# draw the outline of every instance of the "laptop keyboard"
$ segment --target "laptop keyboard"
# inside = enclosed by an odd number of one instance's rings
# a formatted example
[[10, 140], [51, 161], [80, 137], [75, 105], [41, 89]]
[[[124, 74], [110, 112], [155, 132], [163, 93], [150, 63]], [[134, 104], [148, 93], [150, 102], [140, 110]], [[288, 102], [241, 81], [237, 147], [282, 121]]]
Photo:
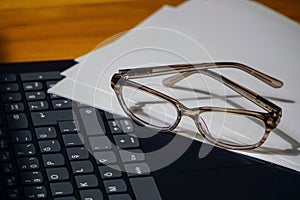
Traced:
[[117, 117], [117, 119], [110, 114], [79, 103], [75, 103], [71, 101], [52, 94], [47, 94], [47, 89], [51, 87], [62, 78], [59, 71], [48, 72], [11, 74], [4, 74], [0, 76], [1, 105], [0, 132], [0, 175], [0, 184], [6, 190], [6, 199], [39, 199], [72, 200], [76, 199], [89, 200], [107, 199], [112, 200], [151, 199], [161, 199], [154, 179], [151, 175], [145, 156], [140, 148], [139, 140], [134, 133], [135, 125], [126, 118]]

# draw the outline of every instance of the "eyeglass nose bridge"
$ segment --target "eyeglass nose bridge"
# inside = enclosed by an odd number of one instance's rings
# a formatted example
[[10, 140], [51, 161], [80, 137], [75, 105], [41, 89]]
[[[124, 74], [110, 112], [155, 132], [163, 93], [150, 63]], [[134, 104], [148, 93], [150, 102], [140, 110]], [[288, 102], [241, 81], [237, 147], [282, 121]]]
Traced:
[[181, 108], [181, 112], [182, 116], [186, 116], [192, 118], [194, 121], [195, 117], [197, 117], [201, 112], [202, 111], [198, 108], [189, 108], [185, 106], [182, 105]]
[[210, 135], [210, 134], [207, 127], [205, 123], [202, 119], [202, 117], [200, 121], [199, 117], [202, 112], [205, 112], [205, 109], [201, 109], [201, 107], [193, 108], [189, 108], [183, 105], [181, 105], [181, 116], [185, 116], [189, 117], [193, 120], [201, 135], [206, 138], [206, 137]]

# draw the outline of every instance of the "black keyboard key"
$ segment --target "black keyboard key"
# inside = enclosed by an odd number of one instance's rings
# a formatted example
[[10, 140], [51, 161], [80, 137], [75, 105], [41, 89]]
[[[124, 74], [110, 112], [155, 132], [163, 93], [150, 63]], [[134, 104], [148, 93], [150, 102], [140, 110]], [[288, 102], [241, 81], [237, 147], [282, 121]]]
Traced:
[[11, 160], [11, 155], [9, 151], [0, 151], [0, 162], [3, 163], [1, 162], [6, 162]]
[[17, 189], [10, 189], [9, 188], [8, 193], [9, 200], [19, 200], [21, 196], [20, 195], [20, 191]]
[[65, 165], [65, 160], [63, 155], [61, 154], [47, 154], [42, 156], [44, 165], [46, 167], [56, 167]]
[[20, 173], [21, 181], [23, 185], [35, 185], [42, 184], [43, 182], [43, 176], [41, 172], [39, 171], [31, 171], [29, 172], [22, 172]]
[[94, 108], [89, 107], [85, 108], [80, 108], [79, 111], [83, 124], [85, 131], [86, 134], [89, 135], [103, 135], [105, 134], [105, 130], [104, 125], [102, 118], [99, 113], [97, 114], [98, 111]]
[[134, 193], [137, 200], [153, 200], [153, 199], [157, 200], [161, 200], [162, 198], [160, 194], [154, 179], [152, 178], [154, 177], [139, 177], [137, 178], [133, 178], [129, 179], [130, 182]]
[[125, 171], [126, 171], [128, 176], [130, 177], [135, 176], [148, 175], [150, 174], [150, 170], [149, 166], [145, 163], [132, 163], [130, 164], [126, 164], [124, 165]]
[[0, 140], [0, 151], [7, 149], [8, 149], [8, 141], [6, 140], [2, 140], [4, 139]]
[[62, 136], [63, 138], [64, 143], [66, 147], [79, 146], [83, 145], [83, 141], [82, 140], [79, 136], [78, 134], [67, 134], [69, 135], [64, 135]]
[[16, 114], [8, 114], [7, 117], [7, 122], [10, 129], [24, 129], [28, 128], [28, 123], [27, 116], [23, 113], [20, 113]]
[[86, 161], [77, 161], [71, 162], [71, 165], [73, 174], [79, 174], [92, 173], [94, 170], [93, 164], [88, 160], [84, 160]]
[[52, 100], [52, 104], [54, 109], [59, 109], [72, 108], [72, 101], [68, 99], [62, 99], [58, 100]]
[[54, 86], [58, 81], [47, 81], [46, 84], [48, 89]]
[[34, 200], [39, 199], [46, 199], [47, 197], [47, 192], [45, 187], [43, 186], [32, 186], [28, 187], [24, 187], [25, 199], [27, 200], [36, 199]]
[[48, 140], [44, 141], [40, 141], [38, 142], [39, 144], [40, 149], [41, 153], [53, 153], [58, 152], [62, 149], [61, 148], [60, 144], [58, 140]]
[[7, 187], [12, 187], [17, 185], [17, 180], [15, 176], [5, 176], [4, 178], [4, 182]]
[[22, 100], [22, 97], [20, 93], [6, 93], [8, 94], [3, 94], [1, 95], [3, 103], [4, 102], [17, 102]]
[[44, 112], [37, 112], [31, 113], [31, 115], [34, 126], [51, 125], [55, 125], [57, 122], [57, 115], [56, 117], [53, 113], [53, 111], [48, 111]]
[[80, 192], [80, 196], [82, 200], [102, 200], [104, 199], [103, 196], [102, 192], [98, 189], [92, 189], [88, 190], [81, 190]]
[[59, 167], [61, 168], [52, 168], [46, 169], [47, 176], [49, 181], [60, 181], [69, 179], [69, 174], [68, 170], [64, 167]]
[[59, 125], [59, 126], [61, 133], [70, 133], [77, 132], [77, 128], [74, 120], [70, 121], [62, 121], [58, 123]]
[[118, 124], [117, 121], [113, 120], [112, 121], [108, 121], [109, 127], [111, 131], [112, 134], [119, 134], [123, 133], [122, 128], [121, 130], [121, 125]]
[[96, 159], [97, 163], [104, 164], [108, 164], [115, 163], [117, 162], [117, 158], [114, 152], [110, 151], [106, 151], [108, 152], [94, 152], [94, 158]]
[[55, 125], [56, 123], [57, 125], [57, 121], [63, 121], [70, 120], [74, 120], [72, 110], [56, 110], [58, 111], [53, 111], [35, 112], [31, 113], [31, 115], [34, 126]]
[[0, 141], [0, 151], [3, 150], [9, 149], [8, 148], [8, 141], [3, 139], [1, 140]]
[[15, 74], [0, 74], [0, 83], [6, 83], [15, 82], [17, 79]]
[[43, 88], [43, 84], [40, 82], [26, 82], [28, 83], [23, 83], [23, 87], [24, 91], [33, 91], [42, 90]]
[[71, 183], [69, 182], [62, 182], [58, 183], [51, 183], [50, 186], [51, 191], [53, 196], [57, 196], [73, 194], [73, 187]]
[[31, 156], [36, 154], [36, 150], [34, 145], [31, 143], [28, 143], [24, 144], [15, 144], [14, 147], [15, 155], [18, 156], [22, 157], [25, 156]]
[[117, 146], [123, 149], [130, 148], [140, 147], [139, 146], [139, 142], [136, 136], [132, 134], [130, 135], [122, 134], [124, 135], [115, 135], [114, 138], [115, 141]]
[[15, 143], [20, 143], [31, 142], [32, 140], [32, 133], [28, 130], [21, 130], [19, 131], [11, 131], [10, 135], [11, 135], [12, 142]]
[[128, 133], [133, 132], [133, 126], [132, 122], [128, 119], [122, 119], [124, 120], [120, 120], [120, 124], [122, 129], [124, 133]]
[[90, 188], [99, 186], [98, 185], [98, 180], [96, 176], [94, 175], [81, 175], [79, 176], [75, 176], [76, 184], [77, 184], [77, 188], [81, 189], [86, 188]]
[[28, 105], [30, 111], [34, 111], [47, 110], [49, 107], [48, 103], [45, 101], [35, 101], [33, 102], [29, 102]]
[[45, 99], [46, 96], [44, 92], [42, 91], [35, 91], [31, 92], [26, 92], [25, 94], [27, 102], [28, 101], [41, 100]]
[[81, 160], [88, 159], [89, 157], [89, 152], [83, 147], [75, 147], [73, 148], [67, 148], [67, 153], [69, 160]]
[[2, 128], [0, 128], [0, 138], [5, 138], [7, 136], [6, 131]]
[[122, 176], [122, 173], [119, 166], [115, 165], [109, 165], [105, 166], [100, 166], [98, 167], [100, 175], [101, 175], [102, 179], [106, 179], [117, 178]]
[[8, 104], [5, 104], [4, 107], [5, 112], [20, 112], [24, 111], [24, 104], [22, 103], [12, 103]]
[[11, 83], [9, 84], [4, 84], [0, 85], [0, 92], [4, 92], [2, 93], [9, 92], [15, 92], [19, 91], [19, 85], [16, 83]]
[[112, 148], [112, 143], [109, 139], [108, 137], [104, 136], [98, 136], [96, 137], [89, 137], [89, 141], [91, 146], [91, 148], [93, 151], [102, 150], [108, 150]]
[[17, 161], [18, 168], [20, 171], [35, 170], [39, 169], [39, 160], [35, 157], [25, 157], [23, 158], [18, 158]]
[[58, 80], [62, 78], [59, 71], [52, 71], [50, 72], [42, 72], [26, 73], [21, 73], [20, 76], [22, 81], [29, 81], [46, 80]]
[[50, 94], [50, 99], [58, 99], [62, 98], [62, 97], [55, 94]]
[[120, 154], [120, 155], [122, 162], [129, 162], [144, 161], [145, 159], [144, 153], [141, 150], [137, 149], [133, 149], [131, 150], [125, 151], [123, 150], [119, 152]]
[[116, 195], [111, 195], [107, 196], [109, 197], [109, 200], [132, 200], [132, 198], [128, 195], [130, 194], [114, 194]]
[[4, 163], [2, 166], [2, 171], [4, 175], [12, 175], [15, 171], [13, 166], [12, 163]]
[[36, 136], [38, 140], [49, 139], [55, 138], [57, 137], [57, 133], [55, 128], [53, 127], [41, 127], [39, 128], [35, 128], [35, 130]]
[[104, 181], [104, 183], [105, 189], [107, 193], [115, 193], [126, 192], [127, 190], [127, 186], [124, 180], [120, 179], [115, 179], [117, 180], [108, 180]]

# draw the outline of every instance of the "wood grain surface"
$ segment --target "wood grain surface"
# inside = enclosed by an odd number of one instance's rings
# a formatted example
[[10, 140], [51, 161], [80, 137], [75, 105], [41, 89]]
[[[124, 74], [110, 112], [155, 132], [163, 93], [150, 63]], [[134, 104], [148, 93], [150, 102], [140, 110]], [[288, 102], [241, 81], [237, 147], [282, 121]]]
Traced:
[[[132, 28], [164, 4], [168, 4], [174, 6], [180, 4], [184, 0], [45, 0], [41, 1], [35, 0], [1, 0], [0, 7], [0, 62], [11, 62], [34, 61], [48, 60], [73, 59], [91, 50], [104, 40], [114, 35]], [[258, 1], [299, 22], [300, 22], [300, 0], [258, 0]]]

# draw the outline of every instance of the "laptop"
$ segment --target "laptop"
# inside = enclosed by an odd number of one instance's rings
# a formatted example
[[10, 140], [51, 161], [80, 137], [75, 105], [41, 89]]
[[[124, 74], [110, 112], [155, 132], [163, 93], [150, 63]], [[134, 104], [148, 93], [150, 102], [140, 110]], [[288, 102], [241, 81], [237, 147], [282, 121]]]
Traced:
[[[63, 77], [59, 73], [76, 63], [72, 60], [23, 63], [9, 63], [0, 65], [1, 112], [0, 125], [0, 200], [24, 199], [85, 200], [131, 200], [222, 199], [299, 199], [300, 173], [268, 162], [252, 158], [196, 141], [171, 133], [155, 133], [151, 130], [133, 123], [130, 119], [122, 117], [47, 93], [47, 90]], [[206, 155], [201, 155], [202, 150], [208, 150]]]

